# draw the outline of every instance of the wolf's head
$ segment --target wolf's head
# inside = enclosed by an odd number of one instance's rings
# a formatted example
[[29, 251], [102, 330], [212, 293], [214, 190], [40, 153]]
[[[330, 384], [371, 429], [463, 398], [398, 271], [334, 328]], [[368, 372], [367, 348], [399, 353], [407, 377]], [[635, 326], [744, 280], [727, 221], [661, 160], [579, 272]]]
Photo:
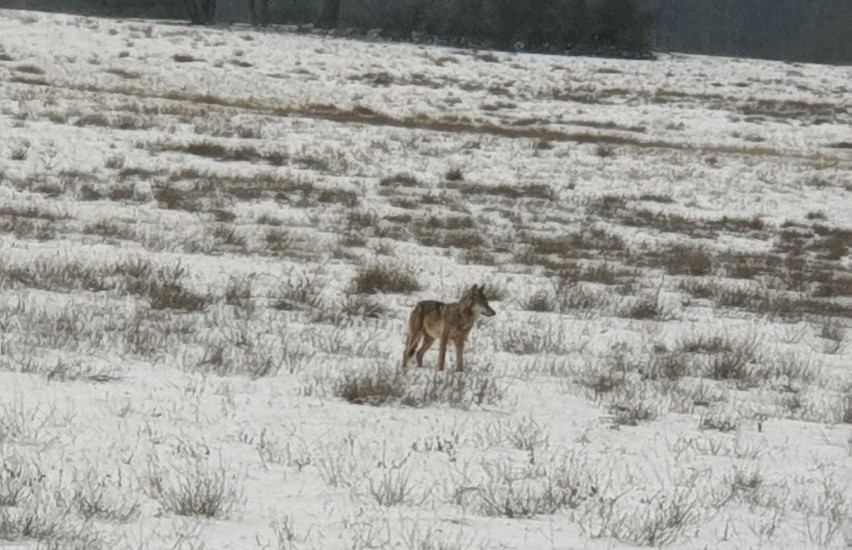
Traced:
[[485, 285], [478, 286], [474, 284], [464, 295], [463, 300], [465, 303], [466, 309], [470, 309], [475, 315], [483, 315], [489, 317], [494, 316], [496, 312], [491, 308], [485, 295], [484, 291]]

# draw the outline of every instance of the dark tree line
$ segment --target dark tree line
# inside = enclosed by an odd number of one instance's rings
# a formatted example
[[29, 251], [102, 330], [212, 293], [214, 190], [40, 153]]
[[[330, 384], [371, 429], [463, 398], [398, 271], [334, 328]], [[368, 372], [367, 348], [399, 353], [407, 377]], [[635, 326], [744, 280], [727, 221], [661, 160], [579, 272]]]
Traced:
[[650, 39], [656, 48], [697, 53], [846, 64], [852, 61], [852, 1], [848, 0], [639, 0], [643, 6], [654, 14], [655, 20]]
[[196, 24], [243, 21], [258, 25], [273, 23], [311, 23], [323, 28], [343, 27], [363, 32], [377, 30], [389, 37], [403, 40], [419, 37], [454, 44], [540, 51], [605, 51], [609, 53], [644, 55], [650, 51], [647, 35], [650, 19], [636, 7], [636, 0], [0, 0], [0, 6], [63, 11], [114, 16], [185, 18]]
[[248, 5], [250, 21], [252, 25], [267, 26], [270, 22], [270, 4], [269, 0], [248, 0]]
[[216, 20], [216, 0], [185, 0], [185, 3], [189, 19], [194, 23], [199, 24], [213, 24]]
[[646, 54], [651, 49], [647, 40], [650, 18], [638, 8], [634, 0], [343, 0], [338, 13], [340, 26], [366, 31], [377, 28], [387, 36], [403, 39], [419, 36], [450, 43], [539, 51], [602, 51], [632, 54]]
[[339, 23], [339, 17], [341, 4], [341, 0], [323, 0], [319, 17], [318, 24], [321, 28], [335, 28]]
[[641, 54], [653, 49], [819, 62], [851, 63], [852, 55], [852, 11], [849, 0], [0, 0], [0, 7], [53, 10], [121, 17], [126, 16], [193, 20], [197, 24], [247, 22], [258, 25], [273, 23], [311, 23], [323, 28], [343, 27], [363, 31], [378, 29], [388, 36], [403, 39], [422, 37], [453, 43], [544, 51], [594, 51]]

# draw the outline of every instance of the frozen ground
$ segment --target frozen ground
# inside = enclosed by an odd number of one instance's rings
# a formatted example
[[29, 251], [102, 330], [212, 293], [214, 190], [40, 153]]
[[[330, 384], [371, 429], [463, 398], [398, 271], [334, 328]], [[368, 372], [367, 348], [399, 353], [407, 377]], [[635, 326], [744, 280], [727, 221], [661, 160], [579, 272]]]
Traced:
[[[0, 544], [17, 548], [346, 549], [557, 548], [844, 548], [850, 541], [849, 505], [852, 464], [850, 343], [852, 211], [849, 68], [676, 55], [649, 62], [512, 54], [342, 40], [314, 35], [108, 20], [0, 10]], [[466, 348], [467, 372], [436, 375], [432, 368], [398, 373], [406, 314], [419, 298], [455, 299], [470, 283], [486, 283], [497, 317], [480, 320]]]

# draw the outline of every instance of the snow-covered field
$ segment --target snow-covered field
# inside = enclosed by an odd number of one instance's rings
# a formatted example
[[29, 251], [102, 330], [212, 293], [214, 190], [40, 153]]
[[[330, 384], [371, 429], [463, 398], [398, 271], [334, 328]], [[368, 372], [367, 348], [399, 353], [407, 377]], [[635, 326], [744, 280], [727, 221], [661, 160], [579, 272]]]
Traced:
[[[852, 306], [852, 158], [850, 68], [675, 55], [652, 62], [531, 55], [353, 41], [293, 32], [194, 28], [175, 24], [109, 20], [0, 10], [0, 545], [16, 548], [245, 549], [692, 548], [845, 548], [852, 540], [852, 347], [848, 333]], [[466, 348], [466, 372], [435, 374], [436, 350], [426, 355], [427, 368], [399, 371], [406, 316], [418, 299], [454, 300], [473, 283], [484, 283], [497, 316], [478, 321]]]

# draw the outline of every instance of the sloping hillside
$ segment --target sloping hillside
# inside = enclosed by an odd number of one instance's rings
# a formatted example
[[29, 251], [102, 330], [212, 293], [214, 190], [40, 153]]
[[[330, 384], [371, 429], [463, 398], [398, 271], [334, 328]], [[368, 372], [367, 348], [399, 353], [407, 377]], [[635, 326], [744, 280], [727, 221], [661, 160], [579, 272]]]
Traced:
[[[0, 10], [0, 538], [28, 548], [406, 548], [700, 548], [843, 547], [849, 539], [852, 422], [849, 319], [851, 310], [852, 162], [847, 68], [690, 56], [663, 56], [654, 62], [526, 55], [364, 42], [243, 28], [213, 29]], [[496, 316], [478, 321], [465, 348], [466, 372], [435, 373], [437, 349], [426, 354], [426, 369], [399, 370], [407, 315], [419, 299], [455, 300], [473, 283], [483, 283]]]

